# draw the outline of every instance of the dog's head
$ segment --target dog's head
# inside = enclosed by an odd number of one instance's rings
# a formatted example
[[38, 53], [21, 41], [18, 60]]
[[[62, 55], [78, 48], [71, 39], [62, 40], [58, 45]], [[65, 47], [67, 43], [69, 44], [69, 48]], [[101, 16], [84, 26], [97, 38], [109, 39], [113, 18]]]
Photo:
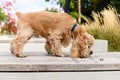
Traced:
[[[75, 35], [75, 39], [73, 40], [73, 46], [72, 47], [73, 49], [70, 50], [73, 50], [72, 53], [71, 57], [74, 57], [74, 58], [86, 58], [89, 57], [93, 52], [91, 48], [92, 48], [93, 44], [94, 44], [94, 37], [83, 30], [82, 30], [82, 28], [77, 28], [80, 29], [80, 30], [76, 30], [76, 34], [74, 34]], [[80, 31], [81, 30], [81, 31]]]
[[85, 35], [79, 36], [78, 36], [77, 40], [78, 38], [77, 43], [76, 45], [78, 49], [79, 54], [78, 52], [78, 56], [81, 58], [86, 58], [90, 56], [92, 53], [93, 55], [93, 52], [91, 48], [92, 48], [94, 41], [94, 40], [93, 36], [87, 33], [83, 34]]

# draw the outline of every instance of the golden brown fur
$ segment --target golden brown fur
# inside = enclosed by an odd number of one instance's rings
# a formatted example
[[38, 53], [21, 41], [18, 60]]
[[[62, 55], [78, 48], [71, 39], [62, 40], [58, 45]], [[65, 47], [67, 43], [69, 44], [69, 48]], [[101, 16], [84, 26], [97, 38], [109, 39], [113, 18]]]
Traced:
[[[77, 24], [77, 28], [72, 32], [71, 31], [72, 27], [76, 22], [76, 20], [72, 17], [69, 15], [65, 13], [61, 13], [47, 12], [32, 12], [24, 14], [17, 12], [16, 14], [18, 18], [17, 26], [18, 31], [16, 37], [11, 43], [11, 50], [16, 56], [20, 57], [24, 57], [25, 55], [22, 51], [23, 45], [34, 35], [39, 35], [45, 38], [46, 38], [46, 43], [45, 47], [46, 51], [50, 54], [52, 54], [56, 56], [64, 57], [65, 55], [63, 51], [61, 49], [62, 46], [68, 46], [71, 40], [72, 38], [73, 40], [73, 42], [71, 50], [71, 57], [77, 58], [78, 57], [88, 57], [90, 54], [90, 49], [93, 44], [94, 39], [93, 37], [89, 37], [89, 34], [84, 31], [83, 28], [78, 25]], [[89, 49], [88, 46], [90, 45], [91, 45]]]

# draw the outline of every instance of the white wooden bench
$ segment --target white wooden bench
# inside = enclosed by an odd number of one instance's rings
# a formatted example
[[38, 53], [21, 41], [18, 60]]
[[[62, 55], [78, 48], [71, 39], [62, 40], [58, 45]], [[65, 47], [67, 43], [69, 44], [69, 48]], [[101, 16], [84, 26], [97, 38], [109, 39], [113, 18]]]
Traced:
[[[43, 38], [33, 38], [25, 45], [24, 52], [46, 52], [44, 48], [45, 43], [45, 39]], [[9, 47], [10, 49], [10, 41], [15, 37], [13, 36], [3, 36], [1, 37], [0, 38], [0, 50], [1, 48], [0, 52], [10, 52]], [[108, 50], [108, 41], [106, 40], [95, 40], [95, 43], [93, 47], [93, 51], [96, 52], [107, 52]], [[66, 48], [63, 47], [63, 51], [65, 52], [69, 52], [71, 47], [71, 44]]]
[[[96, 41], [95, 45], [93, 48], [94, 53], [90, 58], [82, 59], [78, 58], [74, 59], [69, 57], [63, 57], [65, 58], [52, 56], [47, 54], [44, 49], [44, 40], [40, 41], [40, 40], [33, 41], [36, 39], [32, 39], [28, 44], [26, 44], [24, 51], [26, 53], [27, 57], [25, 58], [18, 58], [12, 55], [9, 50], [9, 44], [10, 46], [9, 40], [1, 40], [0, 43], [0, 80], [9, 80], [7, 79], [14, 80], [74, 80], [72, 79], [79, 80], [119, 80], [120, 78], [120, 52], [107, 52], [107, 48], [106, 50], [107, 44], [106, 46], [107, 41], [99, 43]], [[69, 54], [69, 46], [67, 49], [65, 49], [63, 50]], [[96, 49], [99, 47], [101, 49]]]

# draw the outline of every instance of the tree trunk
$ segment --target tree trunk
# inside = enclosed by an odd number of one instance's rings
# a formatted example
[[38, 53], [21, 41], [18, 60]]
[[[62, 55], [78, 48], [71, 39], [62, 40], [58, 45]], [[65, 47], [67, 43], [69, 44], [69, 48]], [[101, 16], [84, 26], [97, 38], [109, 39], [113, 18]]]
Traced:
[[81, 2], [82, 1], [78, 0], [78, 23], [81, 24]]
[[70, 0], [66, 0], [64, 8], [64, 10], [67, 14], [68, 13], [70, 12]]

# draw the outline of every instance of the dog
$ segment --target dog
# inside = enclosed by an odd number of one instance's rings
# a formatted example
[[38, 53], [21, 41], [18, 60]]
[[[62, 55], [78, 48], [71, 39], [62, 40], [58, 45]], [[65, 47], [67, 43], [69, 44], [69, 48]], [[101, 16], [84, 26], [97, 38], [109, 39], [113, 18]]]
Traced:
[[86, 32], [77, 22], [73, 17], [68, 14], [64, 13], [49, 12], [43, 11], [37, 11], [39, 12], [34, 12], [24, 13], [24, 14], [20, 12], [16, 12], [17, 18], [18, 16], [17, 27], [17, 34], [15, 39], [11, 41], [11, 49], [10, 49], [12, 53], [16, 55], [18, 57], [26, 57], [22, 50], [25, 43], [33, 36], [41, 36], [45, 38], [46, 40], [45, 48], [48, 53], [56, 56], [63, 57], [67, 55], [61, 50], [62, 46], [67, 47], [70, 43], [72, 39], [72, 46], [70, 52], [70, 57], [75, 58], [84, 58], [89, 57], [92, 53], [92, 52], [91, 48], [94, 42], [94, 37]]

